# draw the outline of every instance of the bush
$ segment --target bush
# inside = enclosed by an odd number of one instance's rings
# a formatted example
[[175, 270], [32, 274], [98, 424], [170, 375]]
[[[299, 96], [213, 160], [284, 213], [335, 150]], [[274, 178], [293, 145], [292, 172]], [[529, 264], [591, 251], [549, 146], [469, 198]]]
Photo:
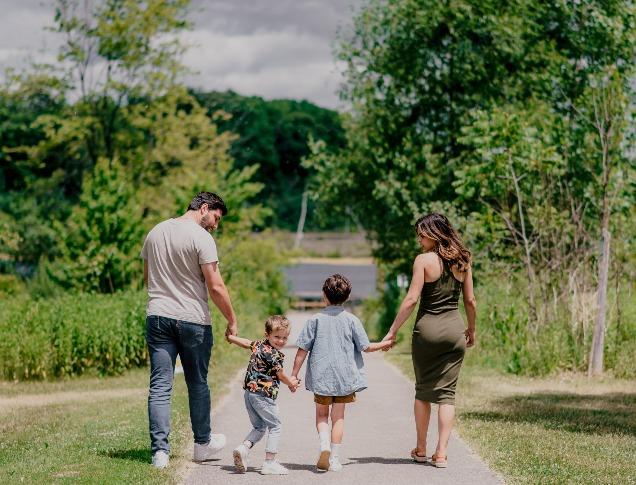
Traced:
[[[477, 330], [477, 347], [469, 353], [471, 364], [502, 370], [510, 373], [537, 376], [563, 371], [586, 372], [589, 355], [595, 311], [588, 312], [583, 322], [578, 322], [572, 317], [573, 305], [561, 300], [545, 303], [553, 306], [554, 317], [537, 327], [531, 327], [527, 304], [520, 282], [490, 278], [476, 283], [475, 292], [478, 303]], [[636, 353], [636, 301], [633, 297], [634, 287], [620, 289], [619, 295], [613, 290], [608, 295], [609, 308], [604, 357], [605, 368], [617, 377], [626, 378], [636, 378], [636, 361], [633, 357]], [[387, 312], [387, 305], [396, 308], [400, 301], [394, 301], [401, 296], [389, 287], [384, 296], [365, 304], [364, 318], [380, 339], [397, 312]], [[414, 324], [415, 310], [398, 338], [406, 338]]]
[[145, 365], [147, 354], [144, 336], [145, 314], [145, 295], [140, 292], [122, 292], [112, 295], [78, 294], [67, 294], [57, 298], [37, 300], [25, 296], [11, 302], [3, 301], [0, 321], [0, 353], [4, 356], [0, 363], [0, 374], [3, 378], [16, 380], [76, 376], [91, 369], [102, 375], [118, 374], [131, 367]]
[[[67, 293], [61, 296], [38, 299], [23, 294], [11, 300], [5, 299], [0, 302], [0, 372], [0, 378], [15, 380], [71, 377], [90, 372], [106, 375], [120, 374], [127, 369], [148, 364], [145, 337], [145, 314], [146, 294], [142, 291], [128, 291], [111, 294]], [[285, 312], [288, 299], [284, 280], [280, 268], [284, 261], [271, 241], [244, 240], [227, 246], [227, 251], [222, 251], [222, 271], [232, 295], [238, 316], [241, 334], [254, 339], [261, 335], [266, 315]], [[223, 359], [225, 354], [232, 353], [234, 348], [222, 343], [226, 321], [214, 308], [213, 327], [215, 341], [214, 360]]]

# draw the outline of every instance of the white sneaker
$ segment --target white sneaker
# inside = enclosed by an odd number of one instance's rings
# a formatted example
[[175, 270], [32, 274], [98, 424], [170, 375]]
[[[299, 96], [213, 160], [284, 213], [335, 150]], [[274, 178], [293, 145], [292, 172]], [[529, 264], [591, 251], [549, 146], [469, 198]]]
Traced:
[[249, 449], [243, 444], [241, 444], [233, 450], [233, 454], [234, 462], [236, 470], [240, 473], [245, 473], [247, 468], [248, 464]]
[[224, 447], [226, 443], [226, 439], [225, 435], [221, 434], [212, 434], [208, 443], [204, 445], [195, 443], [194, 446], [193, 461], [198, 462], [206, 461], [210, 459]]
[[152, 459], [152, 466], [153, 466], [159, 469], [167, 468], [169, 461], [169, 454], [162, 450], [159, 450], [153, 454]]
[[341, 471], [343, 467], [341, 463], [340, 462], [338, 457], [333, 457], [332, 455], [329, 460], [329, 471], [332, 471], [337, 472]]
[[265, 461], [262, 466], [260, 473], [264, 475], [288, 475], [288, 469], [281, 465], [278, 461], [273, 460], [271, 461]]

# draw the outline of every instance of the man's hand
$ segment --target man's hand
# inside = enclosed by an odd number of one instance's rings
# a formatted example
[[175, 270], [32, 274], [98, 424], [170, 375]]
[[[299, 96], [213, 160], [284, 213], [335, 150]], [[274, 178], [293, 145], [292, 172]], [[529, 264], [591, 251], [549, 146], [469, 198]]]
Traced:
[[238, 326], [237, 322], [228, 322], [225, 333], [226, 340], [229, 335], [236, 336], [238, 333]]

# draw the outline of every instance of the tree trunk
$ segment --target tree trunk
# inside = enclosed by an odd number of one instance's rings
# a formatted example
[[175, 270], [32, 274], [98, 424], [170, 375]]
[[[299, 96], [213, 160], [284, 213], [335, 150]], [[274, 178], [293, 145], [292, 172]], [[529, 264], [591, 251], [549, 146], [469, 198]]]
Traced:
[[307, 204], [308, 194], [306, 189], [302, 196], [301, 207], [301, 211], [298, 223], [294, 245], [294, 249], [298, 249], [302, 240], [305, 221], [306, 217], [307, 209]]
[[609, 213], [603, 214], [602, 229], [602, 238], [601, 255], [598, 273], [598, 304], [597, 315], [594, 330], [593, 339], [588, 369], [588, 377], [603, 374], [604, 346], [606, 319], [607, 293], [608, 281], [608, 274], [610, 255], [610, 240], [611, 236], [609, 230]]

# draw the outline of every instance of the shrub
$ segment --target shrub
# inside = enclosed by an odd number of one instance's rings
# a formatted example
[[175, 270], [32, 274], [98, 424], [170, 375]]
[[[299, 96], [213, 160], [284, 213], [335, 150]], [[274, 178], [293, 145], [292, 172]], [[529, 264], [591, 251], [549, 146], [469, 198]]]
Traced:
[[[146, 294], [142, 291], [128, 291], [108, 294], [68, 293], [50, 298], [37, 299], [23, 294], [11, 300], [0, 300], [0, 356], [0, 378], [15, 380], [55, 378], [77, 376], [87, 372], [95, 372], [101, 375], [115, 375], [133, 367], [147, 365], [147, 352], [145, 338], [145, 314]], [[275, 245], [269, 241], [244, 240], [228, 246], [226, 252], [222, 251], [222, 270], [236, 307], [241, 333], [251, 338], [257, 338], [262, 332], [262, 324], [268, 314], [285, 312], [287, 301], [286, 287], [280, 268], [284, 261], [278, 254]], [[214, 360], [222, 359], [234, 349], [222, 342], [226, 322], [214, 308], [213, 327], [215, 341]]]

